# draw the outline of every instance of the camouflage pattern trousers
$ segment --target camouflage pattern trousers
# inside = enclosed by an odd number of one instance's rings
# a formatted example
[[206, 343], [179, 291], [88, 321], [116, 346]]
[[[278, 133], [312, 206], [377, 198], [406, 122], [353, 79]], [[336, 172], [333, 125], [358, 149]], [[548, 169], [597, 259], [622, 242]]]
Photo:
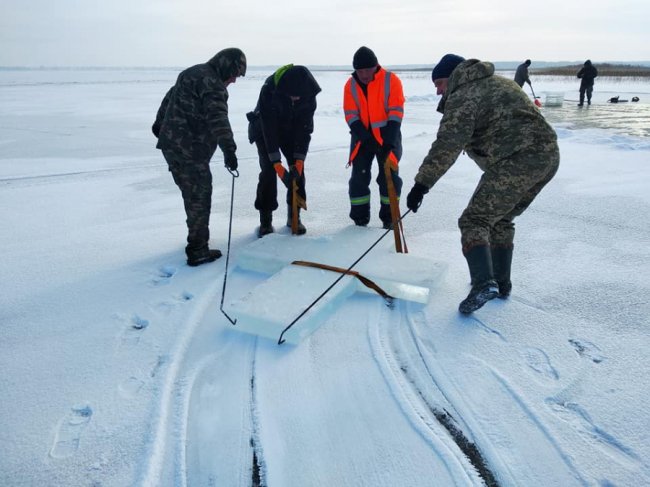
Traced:
[[559, 166], [559, 150], [556, 143], [542, 151], [528, 151], [519, 153], [508, 159], [499, 162], [485, 171], [467, 207], [459, 219], [458, 224], [461, 231], [461, 241], [464, 253], [477, 245], [512, 248], [515, 234], [514, 218], [522, 214], [529, 206], [544, 187], [555, 175]]
[[167, 162], [174, 181], [181, 191], [186, 215], [186, 222], [188, 231], [186, 253], [188, 257], [201, 252], [207, 250], [209, 238], [209, 223], [211, 207], [212, 185], [212, 176], [209, 165], [209, 161], [199, 162], [183, 159], [167, 151], [162, 151]]

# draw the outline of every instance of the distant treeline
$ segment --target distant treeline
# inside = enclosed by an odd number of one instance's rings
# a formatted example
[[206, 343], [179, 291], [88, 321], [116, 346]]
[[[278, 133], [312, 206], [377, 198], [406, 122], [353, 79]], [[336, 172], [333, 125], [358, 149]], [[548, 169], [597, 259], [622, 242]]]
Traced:
[[[644, 66], [602, 63], [593, 63], [598, 70], [599, 77], [650, 77], [650, 67]], [[529, 71], [531, 75], [547, 75], [570, 76], [575, 76], [583, 66], [582, 64], [574, 65], [542, 68], [534, 69], [531, 67]]]

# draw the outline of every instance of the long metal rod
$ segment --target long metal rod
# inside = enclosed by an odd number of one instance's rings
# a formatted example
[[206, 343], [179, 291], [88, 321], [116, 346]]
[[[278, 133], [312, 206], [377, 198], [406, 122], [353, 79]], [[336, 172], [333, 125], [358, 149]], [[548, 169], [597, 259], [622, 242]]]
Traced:
[[237, 321], [236, 319], [233, 320], [224, 310], [223, 308], [227, 279], [229, 260], [231, 241], [232, 225], [234, 201], [234, 194], [235, 178], [239, 176], [239, 174], [237, 170], [232, 171], [228, 169], [232, 176], [231, 196], [229, 224], [227, 245], [226, 262], [225, 266], [224, 277], [221, 300], [220, 307], [221, 312], [225, 315], [232, 325], [235, 325]]
[[[283, 330], [279, 337], [278, 346], [286, 341], [283, 338], [284, 334], [292, 327], [315, 305], [342, 279], [346, 276], [348, 272], [366, 256], [387, 234], [393, 231], [392, 229], [388, 229], [355, 261], [347, 268], [345, 272], [340, 275], [330, 286], [304, 310]], [[402, 215], [398, 221], [402, 221], [405, 216], [409, 214], [412, 211], [409, 209]]]

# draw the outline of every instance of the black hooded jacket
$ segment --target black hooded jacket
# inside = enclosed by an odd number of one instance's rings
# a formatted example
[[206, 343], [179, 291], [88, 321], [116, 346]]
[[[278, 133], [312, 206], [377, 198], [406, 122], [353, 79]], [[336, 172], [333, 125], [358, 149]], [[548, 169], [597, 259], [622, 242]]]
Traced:
[[581, 79], [581, 87], [589, 87], [594, 85], [594, 79], [599, 75], [597, 70], [590, 61], [586, 61], [582, 67], [577, 74], [577, 77]]
[[[313, 118], [316, 107], [316, 95], [322, 90], [309, 70], [303, 66], [288, 65], [279, 69], [272, 75], [267, 78], [261, 90], [258, 102], [254, 112], [248, 115], [250, 121], [249, 130], [249, 141], [253, 143], [262, 137], [265, 144], [270, 162], [276, 162], [281, 160], [280, 151], [281, 144], [292, 143], [293, 160], [304, 160], [307, 154], [314, 126]], [[291, 97], [300, 97], [297, 101], [292, 101]]]

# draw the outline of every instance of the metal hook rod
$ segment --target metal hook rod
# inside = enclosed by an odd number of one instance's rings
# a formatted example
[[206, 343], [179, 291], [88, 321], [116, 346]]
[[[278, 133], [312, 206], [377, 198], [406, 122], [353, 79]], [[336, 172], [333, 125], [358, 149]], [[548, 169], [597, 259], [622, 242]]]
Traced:
[[232, 175], [232, 177], [230, 212], [229, 225], [227, 247], [226, 260], [221, 300], [220, 307], [221, 311], [230, 322], [233, 325], [235, 325], [237, 321], [236, 319], [233, 320], [223, 309], [224, 300], [226, 288], [229, 259], [231, 242], [232, 224], [233, 211], [234, 201], [234, 188], [235, 178], [239, 176], [239, 174], [237, 170], [232, 171], [228, 169]]
[[[298, 321], [342, 279], [346, 276], [348, 272], [366, 256], [387, 234], [393, 231], [393, 229], [388, 229], [355, 261], [348, 267], [344, 273], [343, 273], [317, 298], [291, 322], [281, 333], [278, 341], [278, 345], [282, 344], [286, 341], [283, 338], [284, 334]], [[410, 209], [402, 215], [398, 221], [400, 221], [412, 211]]]

